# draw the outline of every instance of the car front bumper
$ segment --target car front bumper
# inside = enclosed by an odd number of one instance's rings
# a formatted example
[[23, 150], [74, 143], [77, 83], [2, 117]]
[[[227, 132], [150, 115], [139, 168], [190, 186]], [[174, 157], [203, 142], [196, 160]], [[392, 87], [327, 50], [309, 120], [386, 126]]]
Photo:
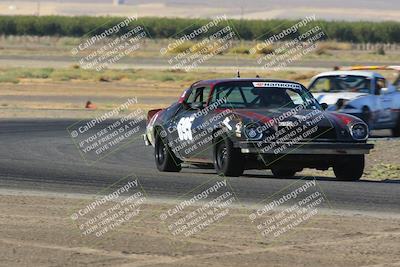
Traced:
[[238, 147], [240, 148], [242, 153], [247, 154], [259, 154], [284, 155], [288, 154], [311, 155], [357, 155], [368, 154], [370, 150], [374, 148], [374, 144], [364, 143], [346, 143], [324, 142], [309, 142], [290, 144], [292, 143], [266, 143], [261, 146], [253, 142], [243, 141], [238, 143]]

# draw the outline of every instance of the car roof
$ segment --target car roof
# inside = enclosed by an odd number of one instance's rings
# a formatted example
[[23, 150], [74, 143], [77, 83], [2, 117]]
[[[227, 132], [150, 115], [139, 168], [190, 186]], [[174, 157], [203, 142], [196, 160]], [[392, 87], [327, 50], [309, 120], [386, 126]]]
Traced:
[[235, 82], [239, 81], [246, 82], [282, 82], [299, 84], [303, 86], [303, 85], [297, 82], [288, 80], [276, 79], [255, 78], [254, 78], [220, 78], [222, 79], [217, 79], [201, 80], [196, 82], [191, 86], [206, 85], [215, 85], [220, 83], [231, 82]]
[[349, 75], [362, 76], [370, 78], [384, 78], [381, 74], [371, 71], [364, 71], [348, 70], [344, 70], [340, 71], [340, 70], [338, 71], [334, 71], [324, 72], [314, 76], [314, 78], [318, 78], [324, 76], [332, 76], [345, 75]]

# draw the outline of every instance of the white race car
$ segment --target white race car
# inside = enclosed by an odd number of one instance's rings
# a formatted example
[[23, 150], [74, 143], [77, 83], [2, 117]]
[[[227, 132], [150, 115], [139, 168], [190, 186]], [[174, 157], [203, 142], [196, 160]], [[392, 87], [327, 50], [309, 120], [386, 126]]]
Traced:
[[400, 75], [393, 84], [388, 81], [380, 74], [371, 70], [395, 70], [400, 72], [400, 66], [363, 66], [361, 67], [352, 67], [347, 70], [340, 70], [321, 73], [313, 77], [308, 88], [320, 103], [326, 103], [328, 106], [327, 110], [341, 112], [353, 115], [362, 119], [366, 122], [370, 129], [392, 129], [393, 136], [400, 137], [400, 93], [396, 87], [400, 82]]

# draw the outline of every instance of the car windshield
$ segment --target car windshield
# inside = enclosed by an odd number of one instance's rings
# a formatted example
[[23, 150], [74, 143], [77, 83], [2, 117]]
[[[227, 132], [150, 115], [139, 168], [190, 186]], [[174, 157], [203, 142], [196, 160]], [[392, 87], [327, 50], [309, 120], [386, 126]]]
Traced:
[[259, 108], [278, 109], [289, 109], [302, 105], [307, 109], [321, 109], [318, 103], [308, 91], [299, 84], [286, 82], [229, 82], [215, 86], [212, 97], [211, 102], [215, 102], [222, 99], [227, 100], [220, 105], [222, 107], [239, 109], [243, 108], [255, 109]]
[[370, 78], [364, 76], [348, 75], [339, 75], [335, 76], [320, 77], [310, 86], [310, 91], [317, 92], [352, 92], [369, 93], [371, 86], [371, 82]]

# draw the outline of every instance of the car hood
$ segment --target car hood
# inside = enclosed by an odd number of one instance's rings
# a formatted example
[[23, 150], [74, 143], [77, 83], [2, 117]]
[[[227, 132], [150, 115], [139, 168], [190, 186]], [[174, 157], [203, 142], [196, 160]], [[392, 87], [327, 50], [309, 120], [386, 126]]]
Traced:
[[366, 93], [348, 92], [338, 92], [334, 93], [313, 93], [314, 97], [318, 100], [319, 103], [325, 103], [329, 105], [333, 105], [336, 104], [339, 99], [349, 100], [353, 100], [360, 97], [367, 95]]

